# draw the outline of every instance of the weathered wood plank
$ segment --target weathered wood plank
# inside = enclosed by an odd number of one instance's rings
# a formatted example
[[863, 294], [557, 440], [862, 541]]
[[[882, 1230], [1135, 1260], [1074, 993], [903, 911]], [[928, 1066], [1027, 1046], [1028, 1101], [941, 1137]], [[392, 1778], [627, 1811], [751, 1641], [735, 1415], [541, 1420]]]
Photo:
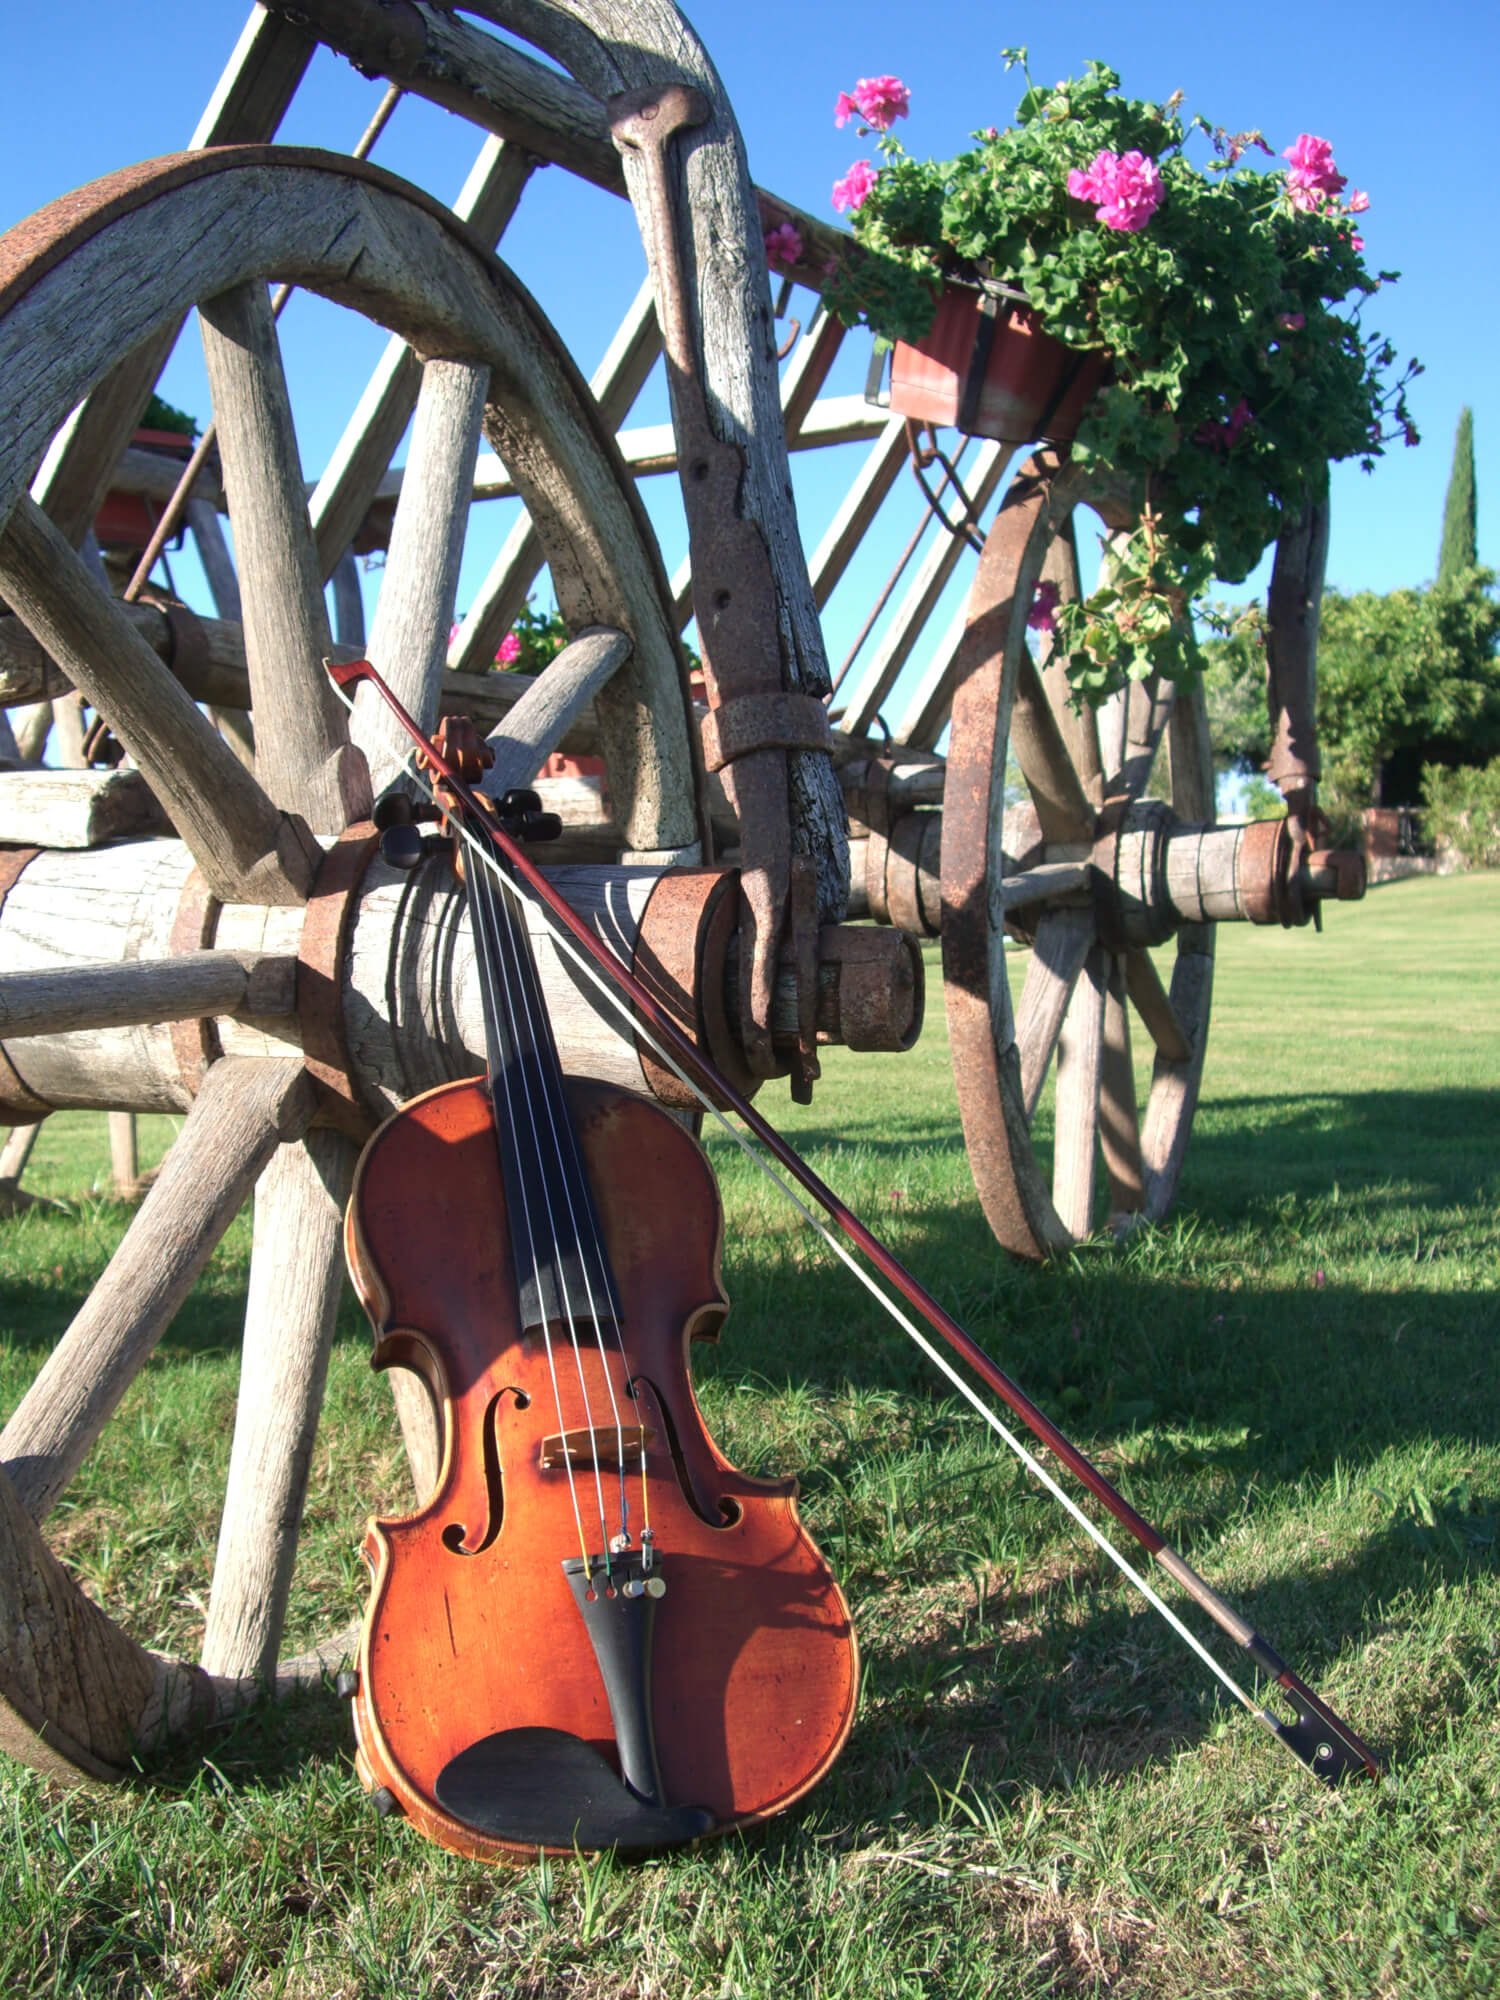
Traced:
[[225, 1063], [213, 1065], [159, 1176], [89, 1299], [50, 1355], [0, 1437], [0, 1459], [24, 1508], [38, 1522], [51, 1510], [172, 1318], [277, 1146], [302, 1132], [316, 1107], [313, 1087], [300, 1063]]
[[221, 900], [283, 902], [301, 900], [310, 885], [316, 850], [307, 833], [272, 804], [111, 599], [97, 586], [79, 557], [35, 504], [23, 498], [0, 536], [0, 592], [124, 743]]
[[530, 686], [524, 699], [509, 711], [502, 726], [487, 739], [496, 761], [483, 778], [483, 790], [492, 797], [500, 797], [510, 788], [530, 785], [542, 765], [563, 740], [572, 724], [630, 656], [629, 635], [601, 628], [580, 633]]
[[114, 770], [63, 769], [7, 772], [0, 776], [0, 843], [49, 848], [90, 848], [112, 840], [169, 831], [166, 816], [140, 771], [123, 768]]
[[[458, 672], [480, 672], [490, 666], [504, 637], [520, 613], [544, 559], [541, 542], [525, 514], [512, 527], [450, 649], [448, 666]], [[656, 319], [654, 293], [649, 278], [640, 287], [589, 384], [606, 425], [616, 431], [634, 403], [661, 350], [661, 333]], [[504, 474], [504, 483], [493, 490], [514, 494], [515, 490], [499, 459], [483, 455]], [[481, 497], [481, 483], [476, 478], [476, 498]]]

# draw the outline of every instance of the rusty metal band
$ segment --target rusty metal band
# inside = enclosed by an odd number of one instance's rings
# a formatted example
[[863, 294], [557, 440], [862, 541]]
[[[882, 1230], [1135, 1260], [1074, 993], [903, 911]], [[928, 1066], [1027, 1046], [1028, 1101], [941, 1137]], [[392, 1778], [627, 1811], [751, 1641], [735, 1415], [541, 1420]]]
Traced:
[[[738, 915], [738, 873], [732, 869], [673, 869], [659, 878], [641, 914], [631, 966], [632, 972], [681, 1029], [743, 1095], [753, 1094], [763, 1079], [750, 1071], [730, 1031], [726, 1007], [727, 956]], [[637, 1051], [649, 1089], [661, 1102], [697, 1110], [699, 1099], [638, 1040]]]
[[[918, 934], [938, 935], [941, 917], [936, 849], [941, 837], [941, 814], [930, 809], [908, 813], [895, 822], [891, 830], [885, 868], [885, 896], [889, 920], [895, 927]], [[928, 893], [924, 896], [922, 882], [924, 871], [932, 877]]]
[[763, 749], [831, 751], [832, 739], [827, 711], [821, 699], [811, 695], [781, 692], [748, 694], [726, 698], [703, 718], [701, 728], [706, 769], [715, 773], [737, 759]]
[[1239, 899], [1249, 922], [1262, 925], [1282, 921], [1283, 884], [1290, 846], [1286, 820], [1255, 821], [1244, 828], [1236, 861]]
[[[194, 866], [184, 882], [169, 939], [169, 950], [172, 955], [187, 954], [213, 946], [221, 904], [210, 892], [201, 871]], [[209, 1066], [223, 1055], [216, 1022], [208, 1018], [172, 1021], [169, 1033], [178, 1075], [188, 1105], [196, 1096]]]
[[[38, 1123], [54, 1108], [28, 1088], [15, 1069], [6, 1050], [0, 1044], [0, 1123], [13, 1126]], [[10, 890], [28, 865], [42, 849], [30, 847], [0, 850], [0, 912]]]
[[313, 884], [299, 943], [296, 993], [297, 1011], [306, 1068], [317, 1087], [321, 1105], [317, 1122], [333, 1126], [358, 1140], [368, 1137], [379, 1121], [363, 1101], [353, 1078], [342, 1005], [342, 974], [363, 876], [378, 847], [379, 836], [368, 821], [347, 828], [325, 855]]

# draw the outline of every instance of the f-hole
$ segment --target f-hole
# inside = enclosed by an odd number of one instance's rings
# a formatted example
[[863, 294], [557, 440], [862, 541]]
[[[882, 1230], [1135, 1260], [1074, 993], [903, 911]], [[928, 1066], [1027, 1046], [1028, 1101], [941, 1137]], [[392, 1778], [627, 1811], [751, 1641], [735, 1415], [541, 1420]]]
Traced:
[[469, 1530], [463, 1523], [453, 1522], [444, 1527], [440, 1538], [446, 1548], [458, 1555], [473, 1556], [483, 1552], [492, 1545], [501, 1527], [504, 1509], [504, 1498], [498, 1439], [499, 1406], [507, 1395], [512, 1396], [515, 1409], [526, 1409], [531, 1398], [520, 1390], [506, 1389], [496, 1394], [487, 1407], [482, 1420], [484, 1473], [487, 1502], [487, 1517], [480, 1541], [471, 1545], [468, 1540]]
[[709, 1506], [695, 1492], [683, 1453], [680, 1438], [667, 1405], [649, 1377], [637, 1376], [630, 1381], [630, 1391], [640, 1409], [643, 1391], [655, 1405], [656, 1421], [669, 1446], [679, 1487], [693, 1510], [707, 1525], [717, 1528], [734, 1526], [742, 1517], [743, 1509], [739, 1502], [729, 1497], [721, 1496]]

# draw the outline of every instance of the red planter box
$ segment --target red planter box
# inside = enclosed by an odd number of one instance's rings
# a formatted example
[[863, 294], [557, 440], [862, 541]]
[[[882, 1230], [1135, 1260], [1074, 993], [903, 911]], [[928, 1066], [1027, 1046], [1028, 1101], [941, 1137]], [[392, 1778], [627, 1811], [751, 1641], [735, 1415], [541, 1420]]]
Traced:
[[1040, 440], [1070, 442], [1087, 404], [1108, 373], [1107, 356], [1078, 353], [1039, 329], [1028, 307], [1014, 299], [951, 285], [944, 291], [932, 329], [919, 345], [895, 344], [889, 398], [891, 410], [934, 425], [956, 425], [967, 433], [1019, 444]]

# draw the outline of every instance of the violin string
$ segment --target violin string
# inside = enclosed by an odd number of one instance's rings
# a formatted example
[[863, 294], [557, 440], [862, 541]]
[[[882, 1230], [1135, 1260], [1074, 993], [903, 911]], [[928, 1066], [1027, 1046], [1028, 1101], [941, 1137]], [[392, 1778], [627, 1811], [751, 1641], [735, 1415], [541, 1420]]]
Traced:
[[[544, 1312], [541, 1332], [552, 1388], [564, 1468], [585, 1570], [588, 1575], [588, 1550], [576, 1480], [567, 1443], [568, 1426], [564, 1414], [551, 1329]], [[471, 899], [471, 919], [475, 927], [476, 957], [484, 990], [487, 1012], [498, 1028], [500, 1017], [500, 996], [497, 984], [497, 967], [484, 931], [486, 915], [479, 895]], [[527, 1251], [539, 1299], [543, 1288], [535, 1234], [530, 1211], [530, 1197], [523, 1177], [517, 1179], [521, 1216], [512, 1218], [513, 1258], [517, 1249], [514, 1224], [518, 1219], [525, 1234]], [[497, 1144], [500, 1140], [499, 1118], [502, 1111], [510, 1131], [513, 1157], [521, 1156], [521, 1137], [510, 1075], [501, 1070], [499, 1095], [504, 1105], [497, 1104], [492, 1076], [491, 1103], [496, 1119]], [[491, 886], [486, 874], [483, 879], [482, 896], [487, 902]]]
[[[584, 975], [621, 1018], [628, 1030], [688, 1087], [729, 1137], [782, 1193], [910, 1338], [1119, 1570], [1129, 1580], [1242, 1706], [1275, 1733], [1275, 1720], [1248, 1694], [1042, 1463], [893, 1300], [788, 1183], [747, 1135], [731, 1123], [708, 1093], [658, 1041], [636, 1015], [625, 996], [619, 994], [565, 933], [560, 923], [524, 882], [512, 885], [540, 910], [556, 948]], [[484, 865], [502, 873], [498, 860], [465, 829], [459, 830]]]
[[[512, 1049], [515, 1053], [515, 1085], [530, 1128], [532, 1156], [540, 1159], [543, 1135], [535, 1093], [524, 1058], [526, 1050], [536, 1052], [533, 1021], [527, 1008], [521, 966], [525, 955], [508, 916], [498, 907], [494, 882], [487, 871], [482, 871], [479, 891], [496, 954]], [[609, 1537], [596, 1429], [585, 1374], [573, 1302], [556, 1254], [551, 1267], [559, 1309], [568, 1333], [590, 1452], [606, 1574], [610, 1568]], [[539, 1308], [555, 1390], [557, 1380], [546, 1293], [534, 1253]], [[556, 1250], [563, 1242], [546, 1174], [541, 1175], [541, 1193], [549, 1239]], [[567, 1425], [562, 1416], [559, 1391], [559, 1425], [562, 1455], [577, 1508], [577, 1494]], [[585, 1577], [590, 1574], [585, 1546]], [[522, 1026], [530, 1040], [523, 1046]]]
[[[524, 905], [516, 898], [508, 876], [499, 874], [500, 895], [513, 897], [505, 925], [510, 994], [518, 996], [533, 1050], [540, 1049], [547, 1034], [545, 1006], [537, 982], [537, 970], [525, 929]], [[558, 1290], [568, 1326], [590, 1442], [602, 1537], [606, 1576], [610, 1575], [611, 1555], [598, 1442], [571, 1296], [559, 1273]], [[607, 1342], [588, 1261], [584, 1253], [574, 1183], [564, 1174], [562, 1190], [587, 1299], [587, 1313], [593, 1324], [597, 1352], [603, 1359]], [[603, 1373], [614, 1422], [620, 1485], [621, 1533], [627, 1532], [628, 1505], [625, 1485], [623, 1417], [617, 1399], [611, 1370], [605, 1365]], [[545, 1086], [539, 1094], [553, 1151], [561, 1157], [573, 1138], [571, 1126], [559, 1129], [559, 1112]], [[603, 1246], [598, 1237], [597, 1220], [586, 1202], [583, 1206], [603, 1268]], [[535, 1143], [540, 1148], [543, 1136], [534, 1102], [529, 1104]], [[544, 1182], [544, 1190], [554, 1242], [558, 1240], [557, 1223]], [[494, 903], [494, 881], [485, 870], [485, 891]], [[606, 1317], [618, 1328], [611, 1311]]]

